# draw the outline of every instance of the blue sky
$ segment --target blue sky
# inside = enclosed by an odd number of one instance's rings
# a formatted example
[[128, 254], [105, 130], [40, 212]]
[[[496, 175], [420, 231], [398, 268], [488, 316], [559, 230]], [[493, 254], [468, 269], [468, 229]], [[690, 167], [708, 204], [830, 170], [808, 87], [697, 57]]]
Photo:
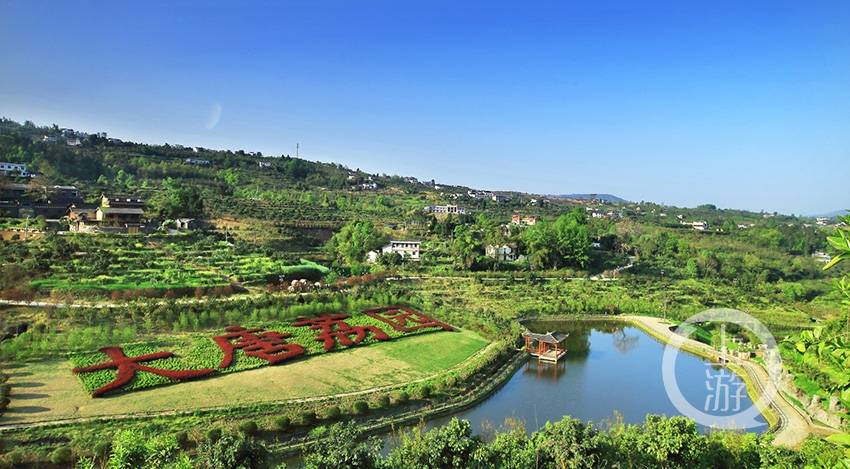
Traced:
[[672, 1], [501, 2], [411, 1], [359, 2], [96, 2], [0, 1], [0, 116], [94, 131], [136, 141], [261, 151], [265, 154], [294, 154], [297, 141], [307, 159], [338, 162], [372, 172], [394, 173], [484, 188], [542, 193], [609, 192], [626, 198], [690, 206], [701, 204], [796, 213], [816, 213], [850, 206], [850, 1]]

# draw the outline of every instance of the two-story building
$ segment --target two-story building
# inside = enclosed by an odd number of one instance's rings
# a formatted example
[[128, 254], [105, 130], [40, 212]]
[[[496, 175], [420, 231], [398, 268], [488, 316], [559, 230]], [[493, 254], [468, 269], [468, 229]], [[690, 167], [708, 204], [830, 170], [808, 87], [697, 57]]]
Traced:
[[22, 164], [5, 162], [0, 162], [0, 174], [7, 176], [30, 177], [26, 164]]
[[462, 214], [466, 213], [465, 209], [456, 205], [436, 205], [432, 206], [426, 206], [424, 210], [427, 213], [439, 214], [443, 215]]
[[517, 259], [516, 247], [505, 244], [503, 245], [486, 245], [485, 252], [486, 256], [493, 258], [499, 261], [512, 262]]
[[143, 220], [145, 203], [142, 199], [128, 196], [110, 196], [102, 195], [101, 199], [101, 203], [96, 212], [96, 219], [102, 226], [115, 227], [126, 227], [129, 232], [138, 232]]
[[396, 253], [406, 260], [416, 261], [420, 261], [421, 241], [405, 240], [393, 240], [379, 250], [369, 252], [367, 256], [369, 262], [374, 263], [381, 254]]
[[535, 215], [531, 215], [513, 214], [511, 220], [511, 224], [518, 225], [522, 225], [529, 226], [534, 225], [538, 222], [539, 218]]

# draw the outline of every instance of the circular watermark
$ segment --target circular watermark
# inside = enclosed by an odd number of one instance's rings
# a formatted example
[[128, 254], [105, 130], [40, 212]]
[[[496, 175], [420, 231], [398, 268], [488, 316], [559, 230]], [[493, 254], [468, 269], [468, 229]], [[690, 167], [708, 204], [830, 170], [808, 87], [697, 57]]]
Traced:
[[[703, 426], [730, 429], [749, 429], [763, 426], [765, 422], [757, 420], [761, 414], [760, 410], [768, 407], [776, 395], [782, 367], [775, 339], [766, 327], [755, 318], [741, 311], [733, 309], [710, 309], [692, 316], [675, 328], [664, 350], [662, 362], [663, 383], [668, 396], [675, 408], [683, 415], [692, 419]], [[706, 399], [701, 410], [686, 399], [678, 384], [675, 369], [676, 360], [681, 349], [687, 347], [712, 349], [721, 362], [733, 363], [742, 367], [750, 374], [758, 374], [755, 379], [750, 380], [754, 390], [759, 396], [755, 403], [741, 410], [741, 400], [746, 391], [743, 383], [724, 367], [718, 369], [713, 366], [706, 369]], [[759, 340], [757, 354], [764, 359], [768, 378], [766, 382], [758, 365], [749, 360], [738, 357], [736, 352], [730, 352], [727, 347], [726, 328], [731, 324], [751, 333]], [[707, 345], [693, 341], [688, 337], [696, 331], [696, 326], [707, 322], [718, 323], [721, 328], [720, 340], [721, 349], [717, 350]]]

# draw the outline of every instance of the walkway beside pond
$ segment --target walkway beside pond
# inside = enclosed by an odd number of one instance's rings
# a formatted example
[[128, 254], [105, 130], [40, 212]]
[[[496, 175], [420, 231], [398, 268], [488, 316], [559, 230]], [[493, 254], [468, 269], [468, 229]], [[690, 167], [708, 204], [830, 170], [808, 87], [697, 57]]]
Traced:
[[[798, 448], [810, 433], [822, 433], [825, 429], [821, 427], [815, 427], [808, 418], [782, 396], [778, 390], [770, 404], [771, 409], [778, 415], [779, 423], [775, 435], [774, 444], [779, 446]], [[695, 353], [714, 360], [720, 360], [720, 353], [712, 347], [692, 339], [679, 336], [670, 330], [671, 322], [660, 318], [643, 316], [621, 316], [621, 318], [633, 323], [653, 336], [666, 343], [681, 342], [685, 349], [692, 349]], [[770, 379], [766, 370], [760, 365], [752, 360], [733, 357], [727, 357], [727, 362], [737, 365], [747, 374], [746, 379], [749, 384], [753, 384], [756, 389], [751, 390], [757, 400], [765, 391], [765, 387]]]

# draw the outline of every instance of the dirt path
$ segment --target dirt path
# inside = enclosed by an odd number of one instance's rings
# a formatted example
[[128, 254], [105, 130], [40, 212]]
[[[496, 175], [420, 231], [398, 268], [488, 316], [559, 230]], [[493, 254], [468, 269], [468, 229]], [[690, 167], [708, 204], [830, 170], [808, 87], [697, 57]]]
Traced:
[[[775, 432], [774, 444], [779, 446], [792, 447], [798, 447], [810, 433], [821, 433], [824, 429], [820, 427], [815, 427], [807, 416], [801, 413], [798, 409], [785, 399], [781, 392], [777, 391], [769, 405], [780, 421]], [[623, 316], [622, 318], [628, 320], [655, 337], [667, 343], [677, 343], [681, 341], [686, 349], [691, 349], [699, 354], [714, 360], [720, 360], [720, 353], [712, 347], [695, 340], [678, 336], [668, 328], [673, 324], [661, 318], [638, 316]], [[747, 381], [756, 389], [749, 389], [757, 398], [764, 394], [766, 386], [770, 379], [766, 370], [759, 364], [751, 360], [734, 357], [728, 357], [728, 361], [740, 367], [747, 375]]]

